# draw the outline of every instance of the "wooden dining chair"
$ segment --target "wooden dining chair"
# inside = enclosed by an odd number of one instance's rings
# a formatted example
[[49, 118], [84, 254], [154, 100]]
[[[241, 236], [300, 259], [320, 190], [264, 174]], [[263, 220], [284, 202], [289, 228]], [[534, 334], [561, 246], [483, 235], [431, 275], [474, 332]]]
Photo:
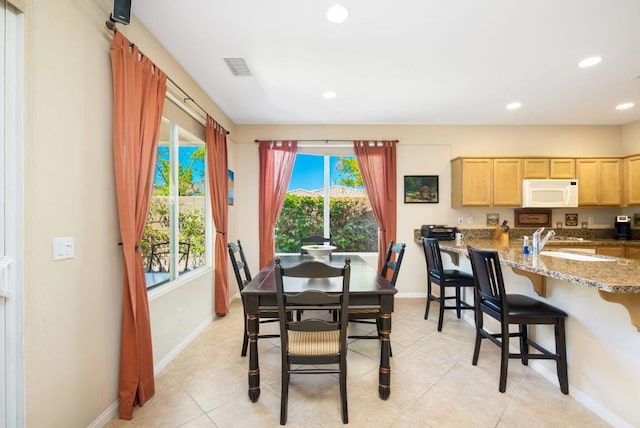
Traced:
[[300, 235], [300, 256], [308, 253], [301, 248], [306, 245], [320, 245], [324, 244], [333, 245], [332, 236], [330, 235], [327, 239], [323, 236], [319, 235], [313, 235], [302, 237], [304, 236]]
[[[246, 356], [247, 352], [248, 342], [247, 315], [244, 298], [242, 294], [243, 287], [250, 282], [252, 278], [245, 257], [240, 240], [235, 243], [229, 241], [228, 248], [230, 259], [236, 279], [239, 290], [241, 294], [244, 316], [244, 329], [241, 356]], [[278, 314], [276, 309], [271, 310], [261, 310], [259, 313], [259, 323], [269, 323], [278, 322]], [[278, 338], [279, 334], [266, 334], [257, 336], [259, 338]]]
[[[488, 339], [501, 348], [501, 361], [499, 391], [505, 393], [506, 387], [509, 357], [520, 359], [523, 365], [528, 365], [529, 359], [540, 359], [555, 360], [557, 373], [561, 392], [567, 395], [569, 390], [565, 335], [565, 312], [553, 306], [528, 296], [517, 294], [506, 294], [498, 252], [478, 250], [467, 246], [475, 281], [476, 339], [472, 364], [477, 365], [482, 339]], [[541, 324], [554, 325], [555, 352], [550, 351], [531, 339], [528, 333], [529, 326]], [[485, 314], [499, 321], [500, 325], [500, 333], [491, 333], [484, 328], [484, 318]], [[510, 353], [509, 342], [511, 337], [519, 337], [519, 353]], [[509, 329], [510, 324], [519, 325], [519, 331], [511, 333]], [[529, 353], [530, 346], [540, 353]]]
[[[457, 318], [461, 318], [461, 310], [474, 310], [474, 306], [463, 301], [461, 297], [461, 289], [465, 287], [474, 287], [474, 279], [472, 275], [455, 269], [444, 269], [439, 244], [437, 238], [430, 238], [422, 237], [423, 248], [425, 256], [427, 273], [427, 298], [424, 319], [428, 319], [430, 304], [431, 300], [439, 302], [439, 314], [437, 330], [442, 331], [444, 315], [444, 310], [455, 310]], [[434, 295], [432, 291], [432, 284], [439, 285], [439, 295]], [[447, 296], [446, 293], [447, 288], [453, 288], [455, 292], [453, 296]], [[455, 305], [446, 305], [447, 300], [455, 300]]]
[[[406, 247], [406, 243], [395, 243], [392, 239], [387, 250], [384, 263], [380, 275], [387, 279], [395, 286], [399, 273]], [[349, 310], [349, 321], [354, 323], [369, 324], [376, 324], [377, 336], [365, 335], [350, 335], [349, 338], [360, 339], [378, 339], [382, 337], [380, 333], [381, 323], [379, 308], [357, 308]]]
[[[342, 410], [342, 420], [344, 424], [348, 423], [347, 388], [347, 319], [346, 315], [349, 302], [350, 258], [346, 258], [344, 267], [338, 268], [316, 261], [303, 262], [295, 266], [284, 268], [277, 257], [275, 268], [276, 292], [280, 325], [281, 349], [282, 360], [281, 369], [281, 402], [280, 425], [286, 424], [287, 418], [289, 383], [291, 374], [339, 374], [340, 399]], [[338, 320], [306, 317], [302, 320], [293, 320], [287, 315], [297, 310], [304, 310], [306, 314], [313, 310], [319, 310], [322, 314], [328, 310], [339, 313]], [[298, 289], [287, 291], [287, 285], [291, 279], [304, 281], [303, 290]], [[331, 278], [341, 278], [339, 288], [327, 292], [327, 285]]]

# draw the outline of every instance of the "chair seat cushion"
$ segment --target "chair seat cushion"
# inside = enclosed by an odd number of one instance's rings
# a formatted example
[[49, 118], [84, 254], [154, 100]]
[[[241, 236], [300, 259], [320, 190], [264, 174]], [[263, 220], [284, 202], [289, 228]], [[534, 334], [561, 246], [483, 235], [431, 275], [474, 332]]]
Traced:
[[[535, 317], [542, 318], [546, 317], [551, 318], [565, 317], [567, 316], [566, 312], [546, 303], [528, 296], [517, 294], [507, 294], [507, 300], [509, 307], [509, 317]], [[483, 300], [484, 305], [489, 307], [494, 310], [499, 311], [499, 307], [489, 300]]]
[[565, 317], [567, 316], [566, 312], [546, 303], [528, 296], [517, 294], [508, 294], [507, 299], [509, 307], [509, 316], [527, 316], [532, 315], [537, 316], [560, 317]]
[[289, 354], [307, 356], [314, 355], [335, 355], [339, 354], [340, 348], [340, 330], [310, 332], [290, 330], [288, 333], [288, 346]]
[[429, 273], [433, 281], [434, 280], [440, 282], [449, 282], [453, 284], [468, 285], [474, 285], [474, 280], [473, 276], [467, 273], [458, 270], [452, 269], [446, 269], [441, 273], [434, 270]]

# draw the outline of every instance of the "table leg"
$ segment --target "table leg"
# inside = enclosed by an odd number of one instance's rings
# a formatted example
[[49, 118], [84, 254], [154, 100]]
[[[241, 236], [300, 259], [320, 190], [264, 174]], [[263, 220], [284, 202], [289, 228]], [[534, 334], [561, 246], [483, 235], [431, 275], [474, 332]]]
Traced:
[[258, 340], [259, 324], [259, 316], [255, 313], [249, 313], [249, 309], [247, 312], [247, 320], [249, 343], [249, 361], [248, 384], [249, 384], [248, 393], [250, 400], [254, 403], [258, 401], [260, 394], [260, 373], [258, 361], [258, 348], [257, 344]]
[[380, 313], [380, 319], [381, 327], [380, 331], [381, 339], [381, 350], [379, 372], [379, 395], [382, 400], [387, 400], [390, 395], [390, 378], [391, 374], [390, 363], [390, 344], [391, 322], [391, 313]]

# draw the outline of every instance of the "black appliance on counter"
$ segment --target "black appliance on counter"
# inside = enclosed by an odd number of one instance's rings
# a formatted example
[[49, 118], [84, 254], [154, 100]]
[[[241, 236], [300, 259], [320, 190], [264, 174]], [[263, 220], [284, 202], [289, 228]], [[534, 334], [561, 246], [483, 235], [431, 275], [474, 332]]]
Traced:
[[421, 230], [421, 236], [429, 238], [435, 238], [442, 241], [455, 240], [455, 235], [458, 231], [457, 227], [453, 226], [437, 225], [422, 225]]
[[631, 217], [624, 215], [617, 215], [615, 223], [615, 231], [617, 240], [629, 240], [631, 233]]

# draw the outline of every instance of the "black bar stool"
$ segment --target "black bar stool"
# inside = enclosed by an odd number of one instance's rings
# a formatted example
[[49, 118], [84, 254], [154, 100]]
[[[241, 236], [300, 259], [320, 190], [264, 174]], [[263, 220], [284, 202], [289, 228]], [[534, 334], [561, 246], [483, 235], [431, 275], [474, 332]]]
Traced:
[[[461, 287], [474, 287], [474, 280], [473, 276], [458, 270], [444, 270], [439, 245], [437, 238], [427, 238], [423, 237], [422, 240], [426, 263], [428, 284], [426, 305], [424, 319], [428, 319], [429, 309], [431, 301], [439, 301], [439, 310], [438, 331], [442, 331], [443, 319], [445, 310], [456, 310], [457, 318], [461, 318], [461, 310], [473, 310], [474, 306], [467, 303], [461, 300]], [[432, 283], [438, 285], [440, 289], [439, 297], [432, 293]], [[455, 288], [455, 296], [446, 296], [446, 288]], [[451, 306], [446, 306], [445, 301], [455, 299], [455, 305]]]
[[[509, 358], [519, 358], [523, 365], [528, 365], [528, 359], [550, 359], [556, 361], [558, 379], [562, 393], [568, 394], [568, 375], [566, 355], [565, 329], [564, 324], [567, 314], [562, 310], [533, 298], [523, 295], [505, 293], [503, 278], [498, 253], [494, 251], [477, 250], [468, 245], [468, 251], [476, 284], [475, 300], [476, 312], [476, 334], [475, 347], [472, 364], [477, 364], [482, 339], [489, 339], [501, 348], [501, 363], [499, 391], [504, 393], [506, 389], [508, 362]], [[555, 338], [555, 352], [551, 352], [529, 338], [528, 333], [528, 325], [547, 324], [554, 326]], [[485, 313], [500, 322], [501, 331], [497, 334], [490, 333], [483, 328], [483, 317]], [[509, 337], [519, 337], [520, 352], [515, 354], [509, 352]], [[519, 332], [509, 333], [509, 324], [519, 325]], [[529, 352], [529, 346], [540, 352], [533, 354]]]

